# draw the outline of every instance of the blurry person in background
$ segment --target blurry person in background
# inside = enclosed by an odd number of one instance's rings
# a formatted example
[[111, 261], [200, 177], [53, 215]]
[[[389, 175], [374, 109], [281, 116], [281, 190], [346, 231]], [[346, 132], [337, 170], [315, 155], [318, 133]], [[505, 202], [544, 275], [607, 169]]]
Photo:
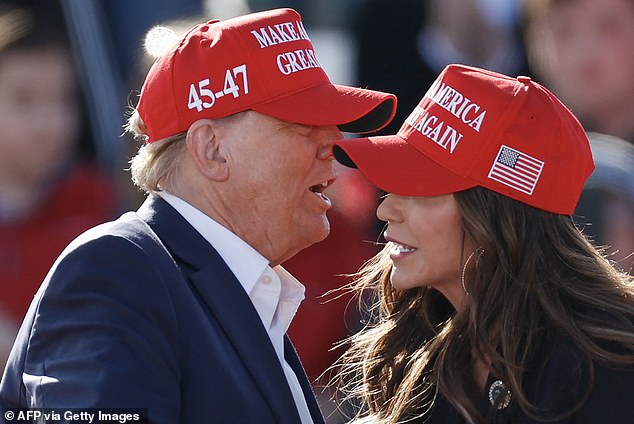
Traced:
[[[88, 228], [109, 218], [114, 211], [114, 190], [105, 176], [79, 153], [80, 120], [81, 116], [78, 88], [71, 53], [60, 30], [29, 11], [4, 5], [0, 10], [0, 291], [0, 310], [6, 335], [0, 337], [0, 345], [9, 347], [32, 298], [54, 260], [70, 240]], [[0, 362], [4, 363], [9, 349], [0, 350]]]
[[580, 119], [586, 130], [616, 136], [634, 143], [634, 0], [525, 0], [523, 14], [524, 36], [531, 69]]
[[634, 0], [525, 0], [523, 7], [523, 31], [531, 72], [537, 76], [579, 117], [589, 136], [598, 167], [583, 191], [575, 214], [580, 224], [584, 224], [584, 232], [605, 248], [605, 252], [624, 270], [632, 272], [634, 246], [632, 178], [634, 170], [631, 148], [623, 144], [634, 142]]
[[393, 92], [399, 97], [399, 106], [394, 120], [381, 132], [385, 134], [398, 131], [400, 124], [417, 104], [420, 98], [447, 64], [458, 63], [481, 67], [508, 74], [523, 74], [527, 65], [518, 27], [519, 0], [365, 0], [360, 3], [354, 33], [358, 43], [357, 66], [357, 80], [363, 86]]
[[584, 226], [584, 233], [595, 241], [596, 245], [605, 246], [605, 251], [618, 267], [634, 275], [634, 145], [616, 137], [592, 132], [588, 134], [596, 169], [585, 185], [575, 212], [578, 222], [590, 224]]

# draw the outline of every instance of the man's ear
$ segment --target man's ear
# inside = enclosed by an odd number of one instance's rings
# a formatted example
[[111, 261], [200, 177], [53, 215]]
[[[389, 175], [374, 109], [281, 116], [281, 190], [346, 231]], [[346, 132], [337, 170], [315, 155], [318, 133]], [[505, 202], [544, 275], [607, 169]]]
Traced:
[[221, 149], [222, 140], [218, 137], [216, 129], [218, 124], [214, 119], [202, 119], [193, 123], [188, 130], [186, 137], [187, 150], [197, 170], [208, 179], [220, 182], [225, 181], [229, 175], [229, 167], [222, 148]]

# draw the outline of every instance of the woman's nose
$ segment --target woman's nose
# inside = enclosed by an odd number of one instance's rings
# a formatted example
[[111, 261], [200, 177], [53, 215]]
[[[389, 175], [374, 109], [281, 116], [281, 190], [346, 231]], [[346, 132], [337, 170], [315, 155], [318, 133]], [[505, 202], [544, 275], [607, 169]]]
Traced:
[[382, 201], [377, 208], [376, 214], [377, 218], [383, 221], [388, 222], [397, 222], [402, 220], [402, 214], [399, 207], [398, 208], [400, 196], [391, 193], [386, 195]]

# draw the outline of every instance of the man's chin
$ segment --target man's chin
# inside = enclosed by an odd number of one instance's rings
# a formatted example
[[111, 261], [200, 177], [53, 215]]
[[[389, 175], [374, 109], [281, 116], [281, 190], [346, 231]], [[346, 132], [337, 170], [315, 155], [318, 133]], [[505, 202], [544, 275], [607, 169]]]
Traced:
[[321, 224], [317, 224], [308, 231], [307, 224], [302, 227], [304, 237], [302, 237], [302, 241], [295, 244], [294, 248], [289, 250], [278, 263], [282, 263], [285, 261], [290, 259], [297, 254], [313, 245], [323, 241], [330, 234], [330, 224], [324, 214]]
[[328, 221], [324, 215], [324, 219], [320, 225], [315, 225], [305, 238], [305, 245], [299, 249], [300, 251], [305, 249], [309, 247], [314, 244], [318, 243], [326, 239], [330, 233], [330, 225]]
[[317, 243], [324, 240], [330, 233], [330, 224], [326, 215], [327, 214], [323, 214], [322, 217], [320, 228], [316, 228], [315, 233], [315, 239], [312, 243]]

